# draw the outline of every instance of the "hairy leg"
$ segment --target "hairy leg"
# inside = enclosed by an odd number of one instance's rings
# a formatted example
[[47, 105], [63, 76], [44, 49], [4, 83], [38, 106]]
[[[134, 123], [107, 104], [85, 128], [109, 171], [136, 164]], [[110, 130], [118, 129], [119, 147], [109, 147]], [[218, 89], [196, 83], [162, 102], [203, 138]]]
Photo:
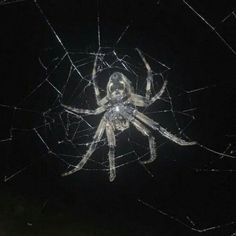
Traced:
[[62, 174], [62, 176], [66, 176], [74, 173], [78, 171], [83, 168], [84, 164], [85, 165], [89, 158], [95, 150], [98, 142], [100, 141], [103, 135], [106, 125], [106, 121], [104, 117], [103, 117], [101, 121], [93, 138], [93, 140], [89, 147], [89, 148], [85, 154], [84, 156], [83, 154], [82, 160], [71, 170]]
[[135, 119], [131, 120], [131, 122], [137, 129], [138, 130], [144, 135], [148, 137], [149, 143], [150, 155], [150, 159], [145, 161], [141, 161], [141, 163], [146, 164], [153, 162], [156, 158], [156, 144], [155, 139], [154, 137], [148, 129], [139, 121]]
[[164, 81], [164, 82], [161, 88], [158, 93], [157, 93], [150, 99], [151, 98], [147, 99], [147, 98], [137, 94], [131, 94], [131, 100], [132, 102], [135, 106], [144, 107], [150, 106], [152, 104], [157, 100], [161, 98], [161, 97], [165, 91], [167, 85], [167, 81]]
[[145, 124], [152, 128], [152, 129], [156, 130], [162, 135], [172, 141], [182, 146], [186, 146], [195, 145], [198, 143], [194, 141], [189, 141], [183, 140], [183, 139], [176, 136], [167, 131], [166, 129], [159, 125], [160, 124], [156, 122], [151, 119], [142, 113], [135, 110], [134, 112], [134, 116]]
[[65, 105], [62, 104], [62, 106], [65, 110], [67, 112], [74, 115], [86, 114], [87, 115], [96, 115], [100, 114], [105, 111], [105, 107], [98, 107], [97, 109], [93, 110], [84, 109], [80, 109]]
[[151, 68], [147, 61], [140, 50], [137, 47], [136, 49], [143, 62], [145, 66], [147, 71], [146, 86], [146, 92], [145, 97], [148, 101], [150, 99], [151, 93], [151, 86], [153, 82], [153, 76]]
[[109, 177], [111, 183], [115, 178], [116, 176], [115, 161], [115, 151], [116, 141], [114, 131], [111, 125], [106, 125], [106, 133], [108, 142], [109, 150], [108, 156], [109, 158], [109, 171], [110, 169]]

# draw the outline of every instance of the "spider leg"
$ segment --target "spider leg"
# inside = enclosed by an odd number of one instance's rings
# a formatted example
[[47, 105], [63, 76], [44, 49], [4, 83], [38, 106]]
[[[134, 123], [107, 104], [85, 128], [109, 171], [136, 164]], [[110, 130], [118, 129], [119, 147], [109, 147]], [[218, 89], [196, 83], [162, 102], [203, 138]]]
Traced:
[[137, 129], [139, 131], [144, 135], [148, 137], [149, 143], [150, 155], [150, 159], [145, 161], [141, 161], [142, 164], [147, 164], [153, 162], [156, 158], [156, 144], [154, 136], [153, 136], [149, 130], [149, 129], [146, 128], [141, 122], [136, 119], [132, 119], [131, 122]]
[[93, 110], [84, 109], [80, 109], [65, 105], [62, 104], [62, 106], [65, 110], [67, 112], [74, 115], [82, 114], [93, 115], [97, 115], [105, 111], [105, 107], [101, 106], [103, 107], [98, 107], [97, 109]]
[[92, 81], [94, 89], [96, 100], [96, 101], [98, 105], [100, 104], [100, 100], [101, 100], [99, 88], [97, 84], [95, 79], [96, 75], [96, 71], [98, 56], [99, 52], [99, 50], [96, 54], [93, 66], [92, 75]]
[[145, 97], [148, 101], [150, 99], [151, 93], [151, 87], [153, 80], [153, 74], [150, 66], [140, 50], [137, 47], [136, 50], [141, 58], [147, 70], [147, 75], [146, 82], [147, 80], [146, 87], [146, 93]]
[[104, 117], [103, 117], [99, 125], [93, 138], [93, 140], [89, 147], [89, 148], [85, 154], [80, 162], [71, 170], [62, 174], [62, 176], [66, 176], [74, 173], [78, 171], [83, 168], [84, 164], [85, 165], [89, 158], [95, 150], [98, 142], [100, 141], [103, 135], [106, 125], [106, 121]]
[[165, 90], [167, 85], [167, 81], [164, 81], [164, 82], [161, 88], [158, 93], [155, 94], [151, 99], [147, 99], [147, 98], [137, 94], [133, 93], [131, 95], [131, 99], [132, 103], [136, 106], [143, 107], [147, 107], [154, 103], [156, 100], [160, 99], [163, 94]]
[[151, 98], [150, 99], [151, 93], [151, 86], [153, 82], [153, 73], [149, 64], [144, 56], [141, 51], [137, 48], [136, 49], [144, 64], [147, 70], [147, 75], [146, 82], [147, 80], [146, 87], [146, 93], [145, 97], [138, 95], [134, 96], [134, 100], [136, 96], [136, 104], [139, 104], [136, 106], [148, 106], [155, 102], [156, 100], [160, 99], [160, 98], [164, 92], [166, 88], [167, 82], [168, 81], [164, 81], [164, 82], [160, 91]]
[[136, 110], [134, 112], [134, 116], [145, 124], [152, 128], [152, 129], [156, 130], [162, 135], [172, 141], [182, 146], [186, 146], [195, 145], [198, 143], [194, 141], [189, 141], [183, 140], [183, 139], [176, 136], [167, 131], [166, 129], [159, 125], [160, 124], [156, 122], [151, 119], [145, 115], [141, 113]]
[[92, 82], [94, 90], [96, 101], [97, 105], [100, 106], [101, 106], [108, 102], [108, 101], [107, 97], [105, 97], [101, 99], [100, 91], [96, 81], [96, 76], [97, 70], [96, 72], [98, 57], [100, 52], [98, 49], [98, 52], [96, 54], [93, 66], [92, 75]]
[[149, 101], [151, 100], [148, 100], [144, 97], [140, 95], [132, 93], [130, 98], [131, 102], [134, 106], [142, 107], [146, 107], [149, 105]]
[[153, 103], [157, 100], [161, 98], [161, 97], [165, 91], [167, 84], [167, 80], [165, 80], [160, 90], [158, 90], [160, 91], [156, 93], [150, 100], [149, 105], [151, 105]]
[[108, 140], [109, 151], [108, 155], [109, 159], [109, 166], [110, 172], [109, 179], [111, 183], [115, 178], [116, 176], [115, 161], [115, 151], [116, 141], [114, 131], [111, 125], [107, 124], [106, 129], [107, 140]]

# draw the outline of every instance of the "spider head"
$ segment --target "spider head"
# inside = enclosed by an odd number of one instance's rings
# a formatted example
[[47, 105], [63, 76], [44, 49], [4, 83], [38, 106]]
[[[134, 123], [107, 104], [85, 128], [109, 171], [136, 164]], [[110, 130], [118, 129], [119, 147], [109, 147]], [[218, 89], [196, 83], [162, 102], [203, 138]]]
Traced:
[[114, 100], [121, 100], [126, 97], [131, 93], [131, 83], [124, 74], [123, 74], [119, 72], [114, 72], [110, 77], [107, 86], [107, 93], [108, 97]]

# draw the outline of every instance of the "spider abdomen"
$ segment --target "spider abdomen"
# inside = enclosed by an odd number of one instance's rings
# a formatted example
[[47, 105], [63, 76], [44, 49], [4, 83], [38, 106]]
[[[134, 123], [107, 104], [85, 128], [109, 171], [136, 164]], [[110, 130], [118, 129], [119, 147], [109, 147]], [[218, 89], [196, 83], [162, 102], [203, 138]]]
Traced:
[[129, 128], [129, 122], [126, 120], [119, 117], [113, 121], [113, 126], [116, 130], [123, 131], [128, 128]]
[[116, 130], [122, 131], [128, 128], [129, 128], [129, 121], [126, 116], [126, 109], [127, 109], [124, 105], [120, 104], [116, 104], [109, 109], [106, 114], [106, 118], [113, 127], [115, 131]]

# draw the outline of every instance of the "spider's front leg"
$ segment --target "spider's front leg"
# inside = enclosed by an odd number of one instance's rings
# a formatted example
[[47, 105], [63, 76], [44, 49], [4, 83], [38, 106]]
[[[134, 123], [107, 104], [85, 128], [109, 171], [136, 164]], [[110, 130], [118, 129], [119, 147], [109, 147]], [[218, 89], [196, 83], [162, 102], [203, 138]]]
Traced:
[[140, 50], [137, 47], [136, 49], [139, 55], [143, 61], [144, 64], [147, 70], [146, 86], [146, 91], [145, 98], [148, 100], [150, 100], [151, 92], [151, 86], [153, 82], [153, 74], [150, 66]]
[[188, 146], [195, 145], [198, 143], [194, 141], [187, 141], [180, 138], [174, 135], [169, 132], [164, 128], [161, 126], [156, 122], [148, 117], [142, 113], [135, 110], [133, 114], [134, 114], [134, 116], [145, 124], [152, 128], [152, 129], [156, 130], [162, 135], [172, 141], [178, 144], [179, 145], [184, 146]]
[[89, 158], [95, 150], [98, 142], [100, 141], [103, 135], [106, 125], [106, 121], [105, 117], [103, 117], [99, 125], [93, 138], [93, 140], [89, 147], [89, 148], [85, 154], [82, 158], [80, 162], [71, 170], [62, 174], [62, 176], [66, 176], [74, 173], [82, 169], [84, 165], [85, 165]]
[[115, 162], [115, 151], [116, 141], [114, 131], [111, 125], [109, 124], [107, 124], [106, 129], [106, 133], [108, 142], [109, 150], [108, 156], [109, 158], [109, 168], [110, 172], [109, 177], [110, 182], [111, 182], [115, 179], [116, 175]]
[[101, 99], [100, 91], [96, 81], [96, 77], [97, 69], [96, 71], [98, 58], [100, 52], [98, 49], [98, 52], [96, 54], [93, 66], [92, 75], [92, 82], [94, 90], [96, 101], [96, 102], [98, 106], [102, 106], [106, 104], [108, 101], [107, 97], [105, 95], [105, 97]]
[[164, 82], [161, 88], [158, 93], [155, 94], [151, 99], [147, 99], [144, 97], [140, 95], [133, 93], [131, 95], [131, 100], [133, 104], [133, 105], [141, 107], [147, 107], [154, 103], [156, 100], [160, 99], [165, 90], [167, 85], [167, 81], [164, 81]]
[[144, 56], [141, 51], [137, 48], [136, 49], [143, 62], [145, 66], [147, 71], [146, 84], [146, 92], [145, 97], [135, 94], [133, 94], [133, 101], [134, 105], [140, 106], [142, 107], [146, 107], [150, 105], [156, 101], [156, 100], [160, 99], [165, 90], [167, 85], [167, 81], [165, 80], [161, 88], [158, 93], [156, 93], [152, 98], [151, 95], [151, 87], [153, 83], [153, 73], [149, 64]]

